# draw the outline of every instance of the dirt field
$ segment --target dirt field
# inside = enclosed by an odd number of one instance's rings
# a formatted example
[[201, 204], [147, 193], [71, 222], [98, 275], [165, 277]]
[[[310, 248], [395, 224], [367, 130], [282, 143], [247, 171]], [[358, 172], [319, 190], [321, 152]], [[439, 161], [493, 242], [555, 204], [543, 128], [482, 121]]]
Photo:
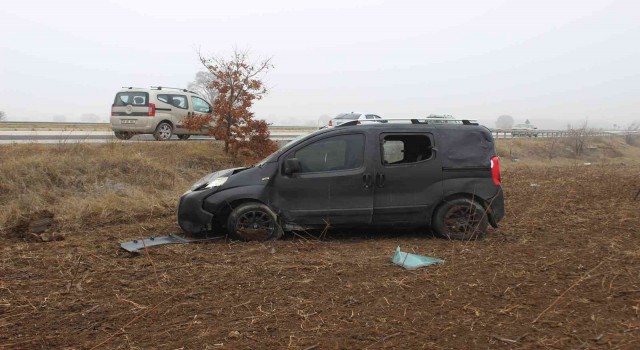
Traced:
[[[120, 250], [117, 242], [178, 231], [168, 205], [160, 195], [153, 214], [129, 216], [116, 212], [101, 218], [98, 212], [86, 211], [95, 218], [61, 217], [48, 243], [24, 241], [30, 237], [15, 235], [17, 227], [5, 224], [0, 240], [0, 349], [76, 348], [131, 349], [382, 349], [550, 348], [554, 349], [597, 348], [640, 349], [640, 199], [633, 198], [640, 189], [640, 165], [617, 161], [587, 165], [577, 161], [550, 166], [541, 161], [512, 163], [505, 159], [503, 178], [508, 217], [482, 241], [454, 242], [432, 237], [427, 231], [333, 232], [322, 242], [309, 236], [288, 236], [282, 241], [263, 243], [224, 242], [156, 247], [137, 256]], [[443, 265], [408, 271], [389, 263], [392, 254], [398, 244], [403, 250], [446, 259]], [[127, 224], [117, 224], [104, 217], [126, 218]], [[16, 210], [1, 196], [3, 208]], [[168, 181], [164, 186], [178, 192]]]

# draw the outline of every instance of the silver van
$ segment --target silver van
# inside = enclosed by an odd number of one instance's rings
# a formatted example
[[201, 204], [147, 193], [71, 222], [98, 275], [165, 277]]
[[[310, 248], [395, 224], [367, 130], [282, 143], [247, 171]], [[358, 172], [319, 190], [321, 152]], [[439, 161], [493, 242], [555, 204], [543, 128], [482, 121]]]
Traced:
[[204, 135], [208, 133], [208, 127], [204, 127], [200, 130], [190, 130], [184, 127], [182, 121], [185, 116], [211, 113], [212, 109], [210, 104], [195, 92], [185, 89], [161, 87], [141, 88], [125, 87], [116, 94], [111, 110], [110, 125], [117, 139], [127, 140], [137, 134], [152, 134], [156, 140], [163, 141], [169, 140], [175, 134], [181, 140], [186, 140], [192, 135]]

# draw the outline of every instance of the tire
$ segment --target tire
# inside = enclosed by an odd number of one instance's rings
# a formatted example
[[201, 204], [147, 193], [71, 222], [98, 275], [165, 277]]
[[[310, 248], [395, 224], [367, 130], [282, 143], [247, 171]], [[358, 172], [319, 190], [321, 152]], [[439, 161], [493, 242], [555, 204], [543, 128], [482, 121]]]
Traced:
[[162, 122], [160, 123], [159, 123], [153, 135], [156, 140], [161, 141], [166, 141], [170, 140], [173, 134], [173, 129], [170, 123], [166, 122]]
[[123, 140], [127, 140], [131, 139], [134, 135], [133, 133], [129, 132], [124, 132], [120, 131], [122, 132], [114, 132], [115, 137], [118, 139]]
[[443, 203], [435, 212], [432, 222], [432, 229], [440, 236], [448, 239], [457, 240], [468, 240], [481, 238], [485, 236], [488, 225], [488, 219], [487, 214], [482, 205], [472, 200], [465, 198], [458, 198]]
[[182, 134], [184, 135], [178, 135], [178, 138], [181, 140], [185, 140], [189, 139], [191, 135], [187, 134]]
[[263, 204], [255, 202], [251, 202], [242, 204], [234, 209], [229, 216], [227, 220], [227, 230], [230, 236], [247, 241], [262, 241], [279, 239], [283, 235], [283, 231], [277, 219], [277, 215], [267, 206]]

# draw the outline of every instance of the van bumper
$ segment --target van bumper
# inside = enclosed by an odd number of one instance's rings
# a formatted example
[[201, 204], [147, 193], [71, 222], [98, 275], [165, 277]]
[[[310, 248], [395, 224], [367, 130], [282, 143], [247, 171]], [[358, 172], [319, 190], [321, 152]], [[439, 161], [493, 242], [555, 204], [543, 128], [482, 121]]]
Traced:
[[[122, 132], [145, 133], [153, 133], [156, 127], [155, 118], [151, 117], [141, 117], [133, 116], [135, 117], [119, 116], [110, 116], [110, 123], [111, 129], [115, 132]], [[122, 123], [122, 120], [135, 120], [135, 124], [127, 123]]]
[[504, 200], [504, 196], [503, 191], [501, 186], [500, 186], [497, 194], [492, 198], [488, 200], [488, 216], [489, 222], [495, 229], [498, 223], [505, 215]]
[[212, 193], [209, 191], [187, 191], [180, 199], [178, 204], [177, 217], [178, 224], [182, 230], [192, 235], [201, 235], [212, 231], [212, 226], [214, 215], [204, 210], [202, 206], [205, 198]]

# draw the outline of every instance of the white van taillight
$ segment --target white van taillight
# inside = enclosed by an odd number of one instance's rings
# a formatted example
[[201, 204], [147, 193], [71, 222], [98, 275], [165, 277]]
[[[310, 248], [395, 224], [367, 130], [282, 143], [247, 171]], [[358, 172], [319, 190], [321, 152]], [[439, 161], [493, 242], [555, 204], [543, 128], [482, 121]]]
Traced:
[[332, 120], [331, 120], [328, 122], [328, 126], [332, 126], [333, 124]]
[[115, 104], [112, 104], [111, 112], [111, 116], [115, 116], [115, 114], [114, 110]]
[[497, 186], [501, 184], [500, 165], [499, 161], [499, 157], [495, 157], [491, 158], [491, 171], [494, 184]]
[[149, 103], [149, 111], [148, 115], [151, 116], [155, 116], [155, 114], [156, 108], [154, 103]]

